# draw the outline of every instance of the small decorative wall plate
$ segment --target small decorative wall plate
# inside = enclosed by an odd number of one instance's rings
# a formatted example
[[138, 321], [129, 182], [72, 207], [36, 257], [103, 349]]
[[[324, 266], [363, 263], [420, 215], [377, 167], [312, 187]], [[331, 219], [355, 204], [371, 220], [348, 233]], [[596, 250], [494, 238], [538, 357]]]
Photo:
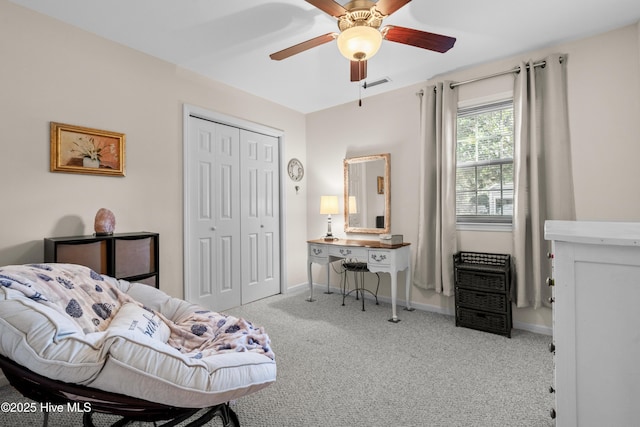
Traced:
[[287, 167], [289, 176], [293, 181], [298, 182], [303, 178], [304, 174], [304, 168], [301, 162], [297, 158], [292, 158], [289, 162]]

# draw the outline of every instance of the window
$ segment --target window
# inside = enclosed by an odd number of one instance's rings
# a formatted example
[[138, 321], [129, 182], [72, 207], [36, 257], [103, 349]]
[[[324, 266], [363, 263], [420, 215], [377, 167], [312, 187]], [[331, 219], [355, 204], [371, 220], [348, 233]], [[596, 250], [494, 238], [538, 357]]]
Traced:
[[509, 100], [484, 105], [458, 109], [457, 122], [457, 158], [456, 181], [456, 214], [458, 223], [511, 223], [513, 210], [513, 162], [514, 148], [513, 101]]

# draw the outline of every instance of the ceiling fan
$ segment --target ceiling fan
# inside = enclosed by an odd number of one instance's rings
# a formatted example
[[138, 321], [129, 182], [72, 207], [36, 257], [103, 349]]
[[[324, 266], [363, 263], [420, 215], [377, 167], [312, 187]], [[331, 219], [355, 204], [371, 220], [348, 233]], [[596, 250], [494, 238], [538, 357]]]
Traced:
[[336, 39], [338, 47], [343, 56], [350, 60], [351, 81], [359, 81], [366, 78], [367, 70], [367, 61], [378, 51], [383, 39], [438, 52], [443, 53], [452, 48], [455, 43], [455, 38], [399, 26], [387, 25], [380, 29], [383, 20], [412, 0], [380, 0], [376, 2], [369, 0], [352, 0], [344, 6], [333, 0], [304, 0], [337, 19], [340, 33], [331, 32], [300, 43], [272, 54], [269, 57], [274, 60], [281, 60]]

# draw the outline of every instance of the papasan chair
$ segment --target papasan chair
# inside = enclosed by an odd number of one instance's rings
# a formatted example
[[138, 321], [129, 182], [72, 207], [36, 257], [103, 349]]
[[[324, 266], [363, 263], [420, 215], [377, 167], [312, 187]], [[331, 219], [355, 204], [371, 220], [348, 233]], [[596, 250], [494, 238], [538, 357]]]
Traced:
[[[210, 311], [182, 300], [174, 298], [153, 287], [100, 275], [86, 267], [70, 264], [30, 264], [0, 267], [0, 366], [11, 384], [25, 396], [38, 402], [56, 404], [72, 404], [85, 409], [82, 414], [84, 426], [93, 426], [93, 413], [109, 413], [122, 417], [115, 425], [124, 425], [131, 421], [163, 421], [168, 427], [195, 418], [188, 426], [199, 426], [218, 415], [225, 426], [239, 426], [239, 419], [228, 403], [264, 388], [276, 381], [276, 364], [269, 337], [263, 329], [245, 320]], [[43, 420], [46, 426], [49, 414], [45, 411]]]

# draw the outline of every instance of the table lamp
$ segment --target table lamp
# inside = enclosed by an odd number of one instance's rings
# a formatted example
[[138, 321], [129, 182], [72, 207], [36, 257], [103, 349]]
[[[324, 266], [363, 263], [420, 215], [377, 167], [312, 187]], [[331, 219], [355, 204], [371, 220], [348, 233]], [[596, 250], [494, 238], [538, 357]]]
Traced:
[[339, 205], [338, 196], [321, 196], [320, 207], [320, 214], [324, 214], [328, 215], [328, 226], [327, 233], [324, 237], [325, 240], [335, 240], [331, 228], [331, 214], [339, 214]]

